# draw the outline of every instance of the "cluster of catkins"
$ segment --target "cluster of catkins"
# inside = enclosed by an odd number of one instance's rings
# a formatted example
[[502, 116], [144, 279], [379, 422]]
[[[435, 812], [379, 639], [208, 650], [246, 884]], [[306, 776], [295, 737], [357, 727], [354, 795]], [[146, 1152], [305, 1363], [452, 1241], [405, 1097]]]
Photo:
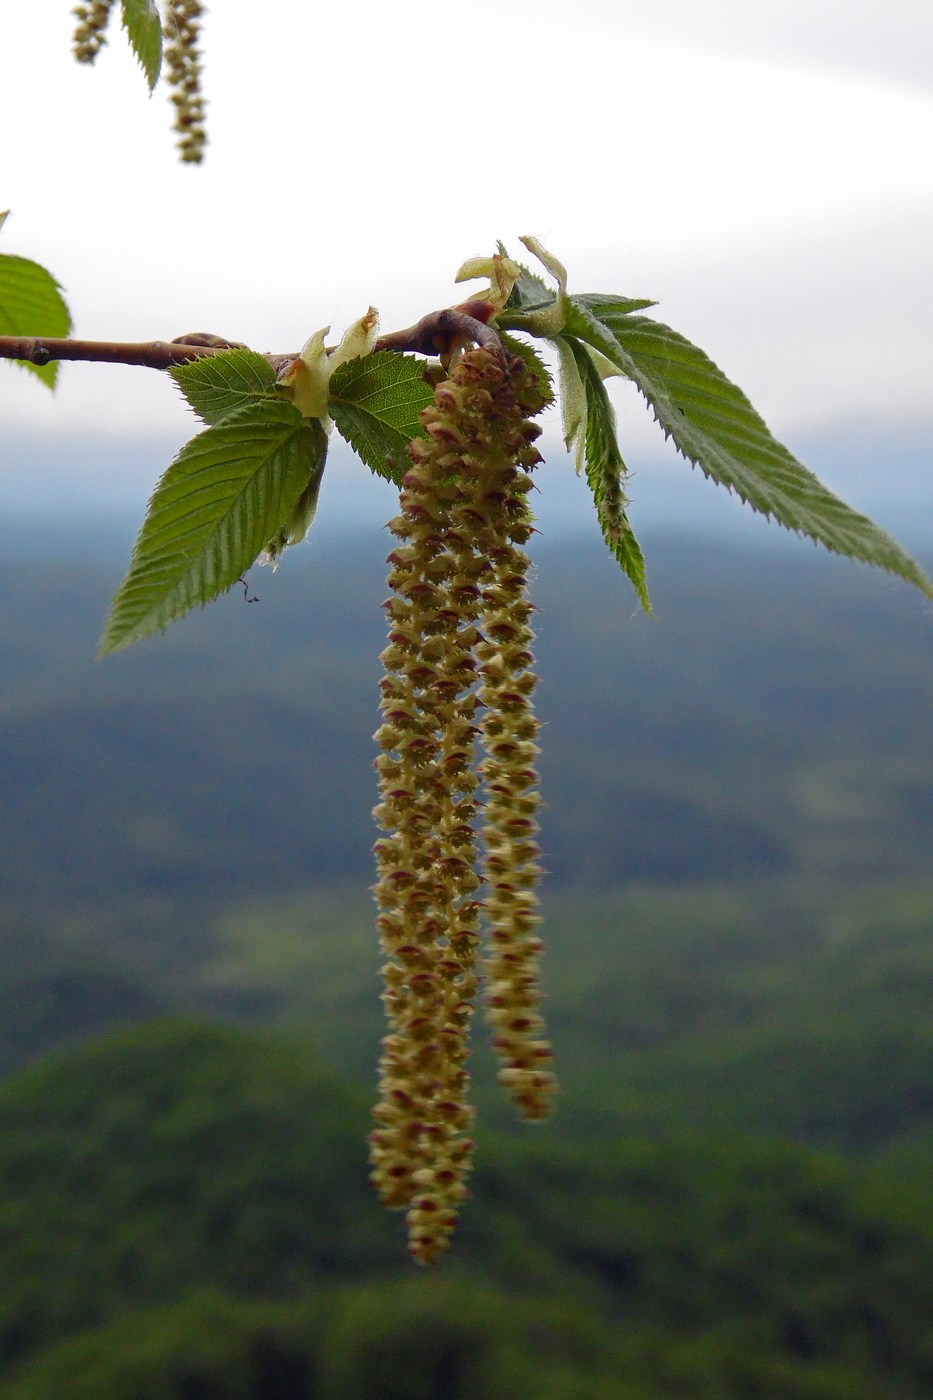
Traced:
[[[204, 101], [201, 91], [201, 61], [198, 46], [199, 30], [203, 7], [199, 0], [166, 0], [163, 26], [165, 75], [175, 113], [173, 127], [178, 135], [177, 148], [181, 162], [201, 163], [207, 141]], [[106, 30], [114, 0], [91, 0], [90, 4], [78, 4], [72, 12], [76, 20], [72, 51], [77, 62], [92, 64], [106, 41]]]
[[[376, 843], [378, 926], [386, 961], [383, 972], [389, 1031], [383, 1042], [375, 1129], [371, 1135], [372, 1180], [387, 1206], [406, 1210], [410, 1253], [424, 1264], [446, 1249], [466, 1187], [472, 1150], [467, 1061], [469, 1032], [480, 975], [502, 1081], [525, 1119], [547, 1117], [556, 1087], [539, 1009], [537, 789], [531, 613], [527, 592], [530, 470], [542, 459], [533, 444], [540, 430], [528, 419], [542, 409], [550, 393], [521, 357], [478, 348], [464, 353], [421, 416], [425, 436], [409, 444], [410, 465], [402, 484], [399, 515], [388, 526], [399, 542], [388, 556], [391, 596], [385, 604], [389, 620], [377, 758], [381, 799], [373, 814], [384, 833]], [[474, 763], [475, 739], [482, 746], [482, 761]]]

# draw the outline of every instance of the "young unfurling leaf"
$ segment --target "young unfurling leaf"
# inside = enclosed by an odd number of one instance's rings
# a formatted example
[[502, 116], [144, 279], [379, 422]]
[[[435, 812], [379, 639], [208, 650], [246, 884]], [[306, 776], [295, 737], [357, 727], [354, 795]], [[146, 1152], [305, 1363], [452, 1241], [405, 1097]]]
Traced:
[[571, 336], [564, 342], [575, 363], [585, 399], [585, 424], [580, 427], [580, 443], [587, 481], [592, 493], [602, 534], [608, 547], [632, 583], [646, 613], [652, 611], [646, 583], [644, 557], [626, 514], [627, 498], [624, 487], [627, 470], [617, 443], [614, 414], [599, 369], [587, 347]]
[[258, 400], [274, 400], [280, 397], [277, 392], [275, 374], [267, 358], [253, 351], [238, 348], [224, 351], [216, 355], [206, 355], [172, 368], [170, 372], [191, 407], [206, 424], [214, 425], [230, 413]]

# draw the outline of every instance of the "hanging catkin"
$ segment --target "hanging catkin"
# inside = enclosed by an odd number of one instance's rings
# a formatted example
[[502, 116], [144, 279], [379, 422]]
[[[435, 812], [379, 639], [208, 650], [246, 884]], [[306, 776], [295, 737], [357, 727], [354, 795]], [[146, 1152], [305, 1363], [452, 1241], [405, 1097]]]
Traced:
[[[528, 420], [546, 402], [543, 386], [517, 355], [507, 362], [485, 348], [465, 352], [422, 415], [424, 436], [411, 443], [398, 516], [389, 524], [399, 543], [389, 555], [389, 637], [383, 660], [377, 821], [385, 833], [376, 843], [378, 926], [387, 962], [383, 970], [389, 1031], [383, 1043], [377, 1125], [371, 1136], [373, 1180], [387, 1206], [406, 1209], [411, 1253], [425, 1264], [447, 1247], [470, 1167], [472, 1110], [467, 1103], [468, 1034], [476, 996], [480, 922], [485, 907], [490, 927], [488, 1010], [506, 1081], [524, 1117], [545, 1117], [554, 1087], [538, 1014], [535, 807], [533, 685], [524, 544], [531, 532], [526, 496], [539, 455], [533, 444], [540, 430]], [[489, 888], [481, 891], [474, 825], [480, 781], [484, 784], [483, 871]], [[486, 757], [477, 772], [474, 740], [481, 731]]]

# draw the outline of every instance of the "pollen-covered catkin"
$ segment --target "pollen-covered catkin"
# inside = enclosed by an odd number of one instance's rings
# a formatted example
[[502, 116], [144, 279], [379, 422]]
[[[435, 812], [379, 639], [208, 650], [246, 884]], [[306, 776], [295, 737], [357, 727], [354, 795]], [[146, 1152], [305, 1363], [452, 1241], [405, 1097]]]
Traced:
[[381, 801], [374, 814], [386, 834], [376, 842], [378, 925], [387, 962], [383, 970], [389, 1033], [383, 1043], [377, 1125], [371, 1137], [373, 1181], [387, 1205], [407, 1209], [410, 1249], [415, 1259], [426, 1264], [445, 1248], [465, 1187], [472, 1145], [467, 1134], [472, 1114], [466, 1102], [468, 1033], [476, 987], [475, 970], [479, 909], [474, 896], [479, 881], [474, 869], [475, 775], [471, 766], [473, 750], [475, 600], [454, 606], [451, 583], [473, 564], [469, 546], [446, 526], [446, 496], [455, 495], [436, 459], [413, 463], [402, 486], [400, 515], [390, 525], [400, 542], [390, 555], [389, 644], [383, 653], [382, 724], [377, 733]]
[[182, 163], [200, 163], [203, 159], [207, 138], [205, 124], [205, 105], [201, 90], [201, 58], [198, 46], [200, 22], [204, 7], [199, 0], [168, 0], [163, 27], [166, 44], [164, 51], [165, 77], [171, 92], [170, 100], [175, 110], [173, 128], [178, 135], [177, 147]]
[[[480, 705], [484, 735], [497, 728], [491, 705], [502, 708], [506, 736], [485, 757], [487, 871], [490, 884], [491, 973], [508, 992], [508, 1010], [493, 1026], [517, 1102], [526, 1116], [541, 1117], [552, 1086], [537, 1014], [537, 938], [526, 932], [537, 920], [531, 887], [536, 876], [534, 743], [525, 558], [519, 547], [531, 532], [526, 501], [528, 470], [541, 459], [532, 444], [539, 430], [527, 420], [546, 402], [543, 389], [518, 356], [508, 365], [484, 348], [466, 352], [422, 415], [424, 437], [411, 442], [398, 515], [389, 525], [399, 542], [390, 554], [389, 638], [383, 661], [377, 821], [385, 834], [376, 842], [378, 925], [387, 962], [383, 969], [389, 1033], [383, 1043], [376, 1127], [370, 1138], [373, 1181], [387, 1205], [407, 1210], [410, 1251], [425, 1264], [447, 1247], [470, 1166], [472, 1112], [466, 1100], [468, 1036], [476, 992], [481, 912], [474, 823], [480, 777], [473, 764]], [[524, 881], [519, 898], [509, 894]]]
[[106, 41], [106, 29], [114, 0], [92, 0], [91, 4], [80, 4], [74, 7], [72, 13], [76, 20], [72, 43], [73, 56], [78, 62], [92, 64]]
[[[535, 890], [540, 874], [536, 813], [539, 802], [536, 767], [538, 725], [531, 703], [537, 678], [533, 671], [531, 606], [523, 589], [529, 561], [515, 538], [501, 544], [495, 558], [493, 574], [484, 591], [484, 606], [480, 621], [483, 638], [478, 649], [481, 680], [479, 696], [483, 709], [481, 736], [485, 756], [480, 768], [484, 784], [483, 873], [486, 882], [485, 913], [489, 928], [489, 949], [484, 962], [486, 1011], [500, 1063], [499, 1082], [507, 1088], [520, 1115], [532, 1121], [549, 1117], [557, 1085], [550, 1067], [552, 1056], [539, 1008], [541, 997], [539, 964], [542, 944], [536, 930], [540, 921]], [[507, 489], [509, 513], [521, 536], [526, 514], [524, 495], [528, 478], [514, 480]]]

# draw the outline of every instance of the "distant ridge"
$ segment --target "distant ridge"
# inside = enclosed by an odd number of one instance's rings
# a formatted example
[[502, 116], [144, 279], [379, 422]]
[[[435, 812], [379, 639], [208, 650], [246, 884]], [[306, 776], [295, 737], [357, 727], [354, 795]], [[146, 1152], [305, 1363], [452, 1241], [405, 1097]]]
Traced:
[[[0, 460], [0, 551], [4, 557], [59, 549], [66, 533], [81, 553], [132, 540], [156, 481], [181, 444], [172, 438], [85, 435], [69, 438], [46, 432], [18, 430], [5, 435]], [[791, 444], [797, 455], [841, 497], [899, 537], [909, 550], [933, 544], [933, 423], [904, 427], [846, 423], [799, 435]], [[752, 515], [740, 502], [706, 480], [673, 452], [644, 454], [635, 444], [628, 455], [632, 520], [648, 535], [674, 531], [721, 539], [747, 539], [779, 548], [788, 534]], [[351, 531], [366, 533], [379, 530], [395, 509], [392, 485], [372, 478], [340, 440], [334, 440], [313, 538]], [[576, 477], [559, 440], [544, 434], [544, 460], [533, 505], [545, 538], [597, 531], [586, 484]]]

